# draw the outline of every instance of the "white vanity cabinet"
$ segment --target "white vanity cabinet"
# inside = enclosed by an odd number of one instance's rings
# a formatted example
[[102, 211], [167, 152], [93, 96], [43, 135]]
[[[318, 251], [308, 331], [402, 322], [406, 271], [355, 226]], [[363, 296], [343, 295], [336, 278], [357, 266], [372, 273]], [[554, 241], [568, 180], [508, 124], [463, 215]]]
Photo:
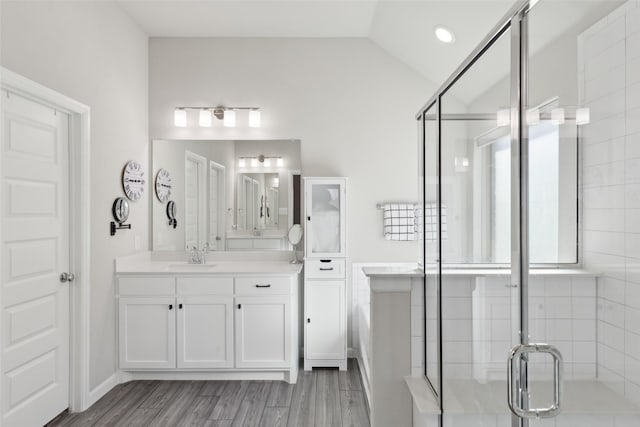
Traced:
[[305, 198], [305, 253], [304, 306], [304, 369], [309, 370], [315, 367], [331, 367], [336, 366], [341, 370], [347, 370], [347, 354], [346, 259], [347, 250], [346, 245], [346, 178], [304, 178]]
[[[188, 275], [164, 276], [118, 275], [119, 368], [127, 373], [127, 379], [144, 378], [186, 379], [194, 378], [186, 375], [195, 371], [202, 373], [198, 378], [217, 379], [283, 379], [293, 383], [297, 376], [297, 323], [298, 275], [278, 276], [249, 275], [245, 276]], [[159, 376], [153, 376], [149, 371], [165, 372]], [[148, 372], [141, 376], [135, 373], [144, 371]]]
[[158, 296], [156, 297], [122, 297], [119, 301], [119, 352], [120, 368], [126, 368], [163, 369], [175, 367], [176, 359], [176, 344], [175, 340], [176, 330], [176, 319], [175, 298]]

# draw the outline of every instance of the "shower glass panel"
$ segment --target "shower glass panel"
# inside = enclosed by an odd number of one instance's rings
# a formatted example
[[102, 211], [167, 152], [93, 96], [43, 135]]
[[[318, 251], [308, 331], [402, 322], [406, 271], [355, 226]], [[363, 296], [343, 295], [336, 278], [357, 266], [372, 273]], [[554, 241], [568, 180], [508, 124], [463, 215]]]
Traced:
[[440, 391], [440, 354], [439, 331], [440, 326], [439, 315], [440, 256], [439, 233], [440, 227], [438, 181], [438, 140], [437, 103], [434, 103], [423, 115], [421, 134], [423, 138], [420, 170], [424, 175], [422, 191], [423, 209], [423, 215], [418, 215], [422, 220], [422, 225], [424, 232], [419, 234], [423, 237], [423, 264], [425, 271], [425, 343], [426, 347], [425, 358], [425, 375], [435, 394], [439, 397]]
[[[440, 148], [442, 247], [441, 293], [442, 297], [442, 399], [444, 425], [448, 427], [508, 423], [511, 417], [506, 398], [506, 361], [510, 350], [518, 341], [519, 302], [517, 289], [509, 286], [508, 275], [479, 274], [469, 267], [510, 261], [510, 181], [511, 157], [504, 150], [510, 143], [510, 107], [511, 31], [507, 28], [471, 66], [440, 97]], [[495, 244], [496, 235], [504, 247]]]

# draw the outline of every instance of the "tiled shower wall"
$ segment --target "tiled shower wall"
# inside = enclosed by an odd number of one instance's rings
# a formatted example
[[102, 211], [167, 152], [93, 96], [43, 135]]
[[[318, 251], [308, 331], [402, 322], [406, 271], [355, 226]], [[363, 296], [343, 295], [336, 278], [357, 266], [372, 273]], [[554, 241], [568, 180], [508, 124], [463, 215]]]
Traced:
[[636, 401], [640, 401], [640, 6], [636, 0], [627, 3], [580, 35], [578, 62], [581, 105], [591, 108], [591, 122], [582, 128], [583, 176], [583, 259], [587, 268], [603, 274], [598, 283], [598, 376], [611, 387]]

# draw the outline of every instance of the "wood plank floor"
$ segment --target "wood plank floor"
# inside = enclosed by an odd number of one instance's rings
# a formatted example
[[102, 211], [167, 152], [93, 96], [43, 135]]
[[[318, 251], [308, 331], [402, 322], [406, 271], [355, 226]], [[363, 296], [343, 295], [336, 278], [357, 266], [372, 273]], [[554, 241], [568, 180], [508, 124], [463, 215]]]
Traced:
[[335, 369], [316, 369], [310, 372], [300, 371], [297, 384], [292, 385], [279, 381], [134, 381], [118, 385], [86, 411], [81, 413], [63, 413], [46, 427], [131, 426], [149, 426], [274, 427], [370, 427], [367, 403], [362, 386], [359, 369], [355, 359], [349, 359], [348, 370], [342, 373]]

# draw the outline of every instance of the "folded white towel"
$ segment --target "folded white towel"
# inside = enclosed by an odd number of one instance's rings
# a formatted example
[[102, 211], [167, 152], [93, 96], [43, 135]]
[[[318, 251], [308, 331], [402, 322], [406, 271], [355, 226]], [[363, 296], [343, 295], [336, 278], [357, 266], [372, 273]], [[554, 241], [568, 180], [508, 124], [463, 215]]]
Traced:
[[384, 236], [386, 240], [407, 241], [411, 241], [416, 240], [416, 225], [415, 204], [393, 204], [389, 203], [384, 205], [384, 214], [383, 219]]

